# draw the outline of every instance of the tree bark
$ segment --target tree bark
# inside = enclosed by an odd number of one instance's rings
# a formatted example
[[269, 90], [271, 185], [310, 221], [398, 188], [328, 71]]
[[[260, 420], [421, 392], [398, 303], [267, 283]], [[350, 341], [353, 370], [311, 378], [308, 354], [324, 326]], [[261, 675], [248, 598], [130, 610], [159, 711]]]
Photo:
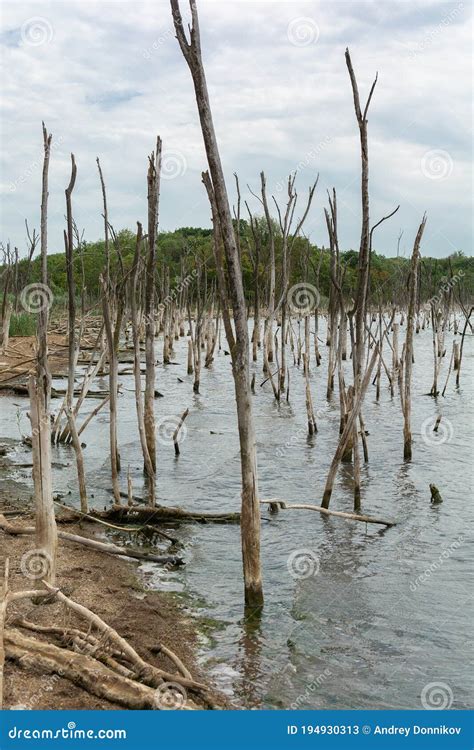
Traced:
[[247, 606], [258, 608], [263, 605], [263, 592], [260, 559], [260, 520], [256, 452], [256, 441], [253, 420], [249, 365], [249, 344], [247, 315], [239, 254], [234, 233], [226, 186], [215, 132], [202, 59], [198, 19], [195, 0], [191, 0], [192, 26], [190, 32], [190, 43], [187, 41], [180, 12], [178, 0], [171, 0], [173, 19], [179, 45], [192, 75], [203, 137], [207, 156], [221, 235], [225, 252], [236, 335], [231, 354], [235, 388], [241, 457], [242, 493], [241, 530], [245, 596]]
[[419, 249], [426, 222], [426, 216], [424, 216], [417, 233], [414, 245], [412, 256], [410, 273], [408, 285], [409, 287], [409, 301], [407, 317], [406, 338], [405, 346], [403, 412], [404, 418], [403, 437], [404, 435], [404, 460], [411, 460], [412, 456], [411, 411], [411, 389], [413, 354], [413, 344], [414, 322], [416, 306], [416, 297], [419, 257], [420, 259]]

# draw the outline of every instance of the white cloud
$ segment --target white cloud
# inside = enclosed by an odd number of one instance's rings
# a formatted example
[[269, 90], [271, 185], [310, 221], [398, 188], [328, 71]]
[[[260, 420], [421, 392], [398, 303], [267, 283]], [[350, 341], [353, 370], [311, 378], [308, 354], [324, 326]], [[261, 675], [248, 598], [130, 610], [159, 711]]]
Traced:
[[[206, 71], [223, 162], [233, 191], [232, 172], [238, 171], [242, 184], [258, 187], [261, 168], [267, 172], [269, 186], [276, 188], [299, 163], [298, 186], [302, 194], [319, 170], [321, 178], [310, 221], [312, 240], [327, 243], [322, 216], [326, 188], [336, 187], [340, 196], [340, 230], [342, 247], [359, 247], [359, 143], [343, 49], [349, 45], [363, 98], [368, 92], [376, 70], [380, 73], [369, 117], [372, 212], [375, 220], [401, 202], [400, 213], [378, 233], [377, 250], [393, 254], [400, 225], [411, 238], [425, 209], [428, 213], [429, 253], [443, 256], [454, 248], [470, 251], [469, 83], [470, 22], [468, 4], [412, 1], [386, 2], [216, 2], [198, 1]], [[39, 224], [41, 123], [44, 119], [56, 145], [51, 162], [50, 197], [50, 250], [61, 251], [64, 216], [64, 188], [69, 178], [69, 153], [73, 150], [79, 169], [73, 200], [76, 221], [91, 241], [101, 235], [101, 199], [95, 159], [99, 155], [107, 183], [111, 219], [116, 227], [132, 227], [146, 216], [146, 163], [159, 132], [166, 151], [181, 155], [177, 178], [163, 181], [161, 196], [161, 226], [167, 229], [182, 225], [209, 225], [210, 212], [199, 175], [206, 164], [190, 74], [174, 37], [168, 1], [46, 2], [4, 2], [4, 52], [2, 166], [2, 236], [22, 248], [25, 216], [32, 226]], [[445, 180], [428, 178], [421, 167], [426, 152], [447, 151], [453, 166]], [[300, 36], [292, 43], [296, 19], [305, 19]], [[35, 35], [28, 41], [28, 20], [35, 19]]]

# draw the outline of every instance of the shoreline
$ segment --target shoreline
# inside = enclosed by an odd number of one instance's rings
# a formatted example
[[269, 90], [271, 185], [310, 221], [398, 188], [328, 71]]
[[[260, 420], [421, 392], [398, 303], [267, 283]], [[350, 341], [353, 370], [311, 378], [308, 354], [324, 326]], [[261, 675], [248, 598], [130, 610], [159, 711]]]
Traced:
[[[59, 540], [57, 585], [67, 596], [90, 609], [116, 630], [149, 663], [164, 670], [173, 671], [176, 667], [160, 650], [160, 644], [172, 650], [191, 673], [194, 680], [206, 684], [213, 708], [229, 708], [228, 700], [214, 685], [199, 660], [202, 641], [198, 618], [193, 616], [175, 592], [160, 591], [149, 588], [139, 571], [139, 562], [97, 551], [80, 545]], [[127, 707], [90, 693], [67, 678], [56, 674], [46, 674], [42, 670], [7, 658], [4, 673], [4, 708], [51, 709], [86, 709], [115, 710]], [[31, 491], [26, 484], [8, 478], [8, 455], [0, 457], [0, 514], [17, 509], [22, 513], [17, 517], [8, 514], [8, 522], [20, 527], [32, 526]], [[13, 626], [16, 618], [21, 617], [42, 626], [71, 627], [85, 624], [76, 615], [70, 616], [60, 602], [54, 601], [39, 606], [30, 600], [11, 603], [8, 609], [6, 626]], [[0, 530], [0, 568], [2, 575], [6, 558], [10, 560], [10, 589], [14, 591], [39, 587], [23, 573], [22, 556], [34, 547], [34, 536], [14, 536]], [[66, 530], [93, 538], [100, 538], [95, 524], [85, 521], [67, 522]], [[21, 630], [22, 634], [44, 640], [44, 634]], [[64, 523], [58, 522], [58, 528], [64, 528]], [[198, 708], [212, 707], [198, 704]]]

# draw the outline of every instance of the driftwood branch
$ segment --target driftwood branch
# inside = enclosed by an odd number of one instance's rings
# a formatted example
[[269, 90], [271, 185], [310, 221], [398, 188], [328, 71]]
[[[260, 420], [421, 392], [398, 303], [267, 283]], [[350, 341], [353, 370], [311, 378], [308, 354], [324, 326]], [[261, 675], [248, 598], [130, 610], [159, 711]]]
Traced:
[[261, 500], [260, 504], [268, 504], [273, 510], [285, 509], [310, 510], [318, 512], [324, 515], [330, 515], [343, 518], [347, 520], [360, 521], [360, 522], [384, 525], [384, 526], [389, 527], [396, 525], [396, 522], [365, 515], [338, 511], [333, 511], [317, 505], [309, 504], [287, 504], [285, 501], [274, 499], [268, 500]]

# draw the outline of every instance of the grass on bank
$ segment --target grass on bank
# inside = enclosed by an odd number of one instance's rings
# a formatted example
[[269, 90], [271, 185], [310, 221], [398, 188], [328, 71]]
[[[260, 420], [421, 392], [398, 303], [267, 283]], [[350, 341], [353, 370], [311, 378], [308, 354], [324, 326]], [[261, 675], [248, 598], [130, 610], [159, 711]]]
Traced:
[[25, 337], [34, 335], [36, 331], [36, 316], [29, 313], [23, 312], [21, 313], [12, 313], [9, 330], [10, 337]]

